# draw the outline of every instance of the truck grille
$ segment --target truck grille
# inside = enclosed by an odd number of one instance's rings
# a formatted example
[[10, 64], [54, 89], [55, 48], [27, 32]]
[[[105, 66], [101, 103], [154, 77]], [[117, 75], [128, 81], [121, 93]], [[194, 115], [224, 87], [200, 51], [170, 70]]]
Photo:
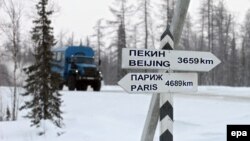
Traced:
[[84, 71], [84, 73], [85, 71], [84, 76], [89, 76], [93, 77], [96, 76], [96, 68], [85, 68]]

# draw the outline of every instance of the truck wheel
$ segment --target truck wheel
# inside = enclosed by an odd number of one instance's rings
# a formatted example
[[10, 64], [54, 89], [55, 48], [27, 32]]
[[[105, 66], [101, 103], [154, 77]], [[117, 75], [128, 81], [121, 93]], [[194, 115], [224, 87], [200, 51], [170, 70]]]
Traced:
[[81, 90], [81, 87], [77, 84], [76, 86], [76, 90], [79, 91]]
[[96, 91], [100, 91], [101, 86], [101, 82], [100, 81], [96, 81], [93, 85], [93, 90]]
[[80, 82], [76, 82], [76, 90], [79, 91], [81, 90], [81, 83]]
[[89, 85], [83, 84], [81, 86], [81, 90], [86, 91], [87, 90], [87, 86]]
[[69, 76], [68, 81], [68, 89], [71, 91], [75, 90], [76, 86], [76, 81], [74, 76]]

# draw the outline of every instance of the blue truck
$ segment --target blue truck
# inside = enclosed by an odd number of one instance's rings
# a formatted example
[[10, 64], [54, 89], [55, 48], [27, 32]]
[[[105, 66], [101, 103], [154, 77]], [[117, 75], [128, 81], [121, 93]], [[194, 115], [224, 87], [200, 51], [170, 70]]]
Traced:
[[68, 86], [69, 91], [77, 90], [86, 91], [88, 86], [92, 87], [94, 91], [100, 91], [102, 78], [102, 75], [97, 66], [95, 63], [94, 54], [94, 52], [92, 48], [87, 46], [67, 46], [67, 47], [52, 49], [53, 55], [53, 60], [51, 63], [51, 70], [61, 76], [62, 82], [59, 87], [59, 89], [62, 89], [64, 85]]

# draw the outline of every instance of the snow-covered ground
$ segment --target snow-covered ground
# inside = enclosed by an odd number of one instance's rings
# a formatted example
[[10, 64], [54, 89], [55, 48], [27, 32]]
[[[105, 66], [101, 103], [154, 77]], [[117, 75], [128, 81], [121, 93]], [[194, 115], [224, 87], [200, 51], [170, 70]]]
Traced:
[[[64, 120], [65, 126], [61, 131], [65, 133], [60, 136], [55, 135], [58, 130], [51, 126], [47, 125], [47, 134], [44, 136], [37, 136], [38, 130], [29, 126], [30, 122], [22, 117], [25, 113], [25, 111], [19, 112], [19, 117], [18, 121], [12, 122], [0, 122], [0, 141], [140, 141], [140, 140], [150, 101], [152, 95], [136, 94], [126, 94], [121, 88], [114, 86], [104, 86], [101, 92], [94, 92], [90, 90], [86, 92], [70, 92], [66, 90], [60, 91], [63, 95], [63, 102]], [[213, 87], [209, 87], [199, 87], [198, 93], [180, 94], [175, 94], [174, 99], [174, 116], [175, 120], [174, 125], [174, 141], [226, 141], [226, 124], [250, 124], [250, 88]], [[0, 87], [0, 93], [3, 103], [10, 102], [10, 89], [5, 87]], [[157, 129], [154, 141], [159, 141], [159, 129]], [[23, 101], [20, 96], [20, 101]]]

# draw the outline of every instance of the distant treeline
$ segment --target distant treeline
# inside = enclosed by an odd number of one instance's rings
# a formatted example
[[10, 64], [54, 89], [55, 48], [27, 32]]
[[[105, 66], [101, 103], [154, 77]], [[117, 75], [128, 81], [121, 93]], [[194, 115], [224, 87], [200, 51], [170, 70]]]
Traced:
[[[105, 84], [110, 85], [116, 85], [118, 81], [128, 72], [133, 70], [125, 70], [121, 69], [121, 52], [122, 48], [159, 48], [160, 44], [160, 37], [163, 32], [171, 21], [174, 11], [174, 7], [176, 3], [174, 0], [162, 0], [153, 3], [153, 0], [140, 0], [136, 1], [128, 0], [114, 0], [114, 3], [109, 8], [113, 16], [108, 19], [99, 19], [94, 27], [94, 34], [88, 36], [85, 41], [80, 40], [80, 43], [75, 41], [74, 33], [70, 34], [62, 31], [55, 37], [57, 41], [57, 47], [60, 46], [83, 44], [90, 45], [96, 50], [97, 62], [101, 62], [100, 66], [104, 79]], [[226, 1], [222, 0], [202, 0], [196, 15], [187, 15], [180, 42], [177, 50], [184, 50], [207, 51], [212, 52], [221, 60], [221, 64], [211, 71], [207, 73], [199, 73], [199, 85], [216, 85], [239, 86], [250, 86], [250, 13], [250, 9], [245, 15], [245, 19], [241, 22], [237, 21], [238, 17], [230, 12], [226, 6]], [[21, 53], [13, 58], [17, 61], [27, 62], [32, 61], [32, 45], [27, 36], [22, 36], [22, 32], [10, 32], [9, 27], [2, 24], [0, 38], [7, 33], [15, 33], [19, 49]], [[2, 46], [1, 50], [6, 50], [1, 53], [1, 58], [5, 58], [8, 51], [13, 53], [9, 57], [10, 61], [14, 54], [11, 39], [9, 39]], [[4, 78], [6, 74], [12, 75], [12, 71], [6, 72], [7, 69], [4, 69], [5, 61], [0, 58], [0, 78]], [[11, 80], [7, 81], [8, 77], [5, 79], [0, 79], [0, 84], [4, 85], [11, 84]], [[17, 30], [21, 30], [21, 24], [17, 26]], [[24, 59], [16, 59], [21, 56]], [[141, 70], [141, 72], [147, 72], [147, 70]]]
[[[209, 51], [216, 55], [221, 60], [221, 64], [211, 71], [209, 72], [199, 73], [199, 85], [216, 85], [239, 86], [250, 86], [250, 21], [250, 10], [245, 14], [245, 19], [241, 24], [236, 20], [238, 15], [233, 15], [226, 6], [225, 1], [221, 0], [217, 1], [213, 0], [202, 0], [198, 10], [200, 12], [196, 15], [187, 15], [181, 39], [178, 48], [174, 49], [179, 50]], [[121, 70], [121, 48], [127, 47], [136, 48], [159, 48], [159, 38], [168, 24], [171, 23], [175, 2], [170, 0], [162, 0], [160, 5], [153, 5], [150, 0], [140, 0], [137, 4], [137, 8], [130, 5], [129, 1], [119, 0], [115, 6], [111, 6], [110, 10], [114, 14], [116, 21], [107, 20], [106, 24], [103, 19], [97, 22], [96, 31], [96, 41], [102, 41], [94, 44], [97, 51], [101, 50], [101, 58], [102, 62], [101, 67], [104, 77], [105, 84], [116, 84], [128, 70]], [[104, 42], [107, 38], [112, 40], [108, 42]], [[142, 70], [141, 72], [146, 72], [146, 70]], [[194, 16], [197, 20], [193, 20]]]

